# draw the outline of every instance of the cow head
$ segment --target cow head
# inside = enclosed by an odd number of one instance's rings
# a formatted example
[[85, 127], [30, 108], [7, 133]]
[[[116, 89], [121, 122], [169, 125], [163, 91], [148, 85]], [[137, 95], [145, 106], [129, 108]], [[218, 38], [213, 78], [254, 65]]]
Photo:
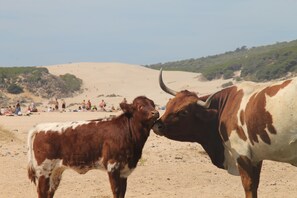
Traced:
[[209, 130], [209, 126], [212, 122], [217, 116], [217, 110], [209, 108], [213, 97], [213, 95], [209, 97], [200, 99], [198, 97], [195, 93], [187, 91], [188, 90], [178, 92], [174, 91], [166, 86], [163, 82], [162, 77], [162, 69], [160, 72], [159, 81], [160, 87], [166, 92], [170, 94], [176, 96], [172, 99], [170, 99], [166, 106], [166, 110], [162, 117], [157, 121], [153, 127], [154, 132], [159, 135], [163, 135], [168, 138], [179, 141], [188, 141], [203, 142]]
[[124, 113], [130, 117], [136, 118], [139, 122], [141, 122], [145, 124], [147, 124], [151, 127], [154, 123], [159, 117], [159, 112], [155, 109], [155, 105], [153, 101], [149, 99], [144, 96], [140, 96], [134, 99], [132, 104], [124, 103], [120, 103], [120, 107], [123, 111]]

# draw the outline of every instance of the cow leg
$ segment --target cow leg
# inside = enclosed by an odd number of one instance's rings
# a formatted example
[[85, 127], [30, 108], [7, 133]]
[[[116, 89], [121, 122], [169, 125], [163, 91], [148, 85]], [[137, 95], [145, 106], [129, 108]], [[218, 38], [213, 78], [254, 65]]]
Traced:
[[120, 196], [124, 198], [125, 196], [127, 185], [127, 178], [120, 178], [120, 182], [121, 194]]
[[245, 156], [241, 156], [237, 159], [238, 165], [238, 167], [242, 182], [243, 187], [244, 187], [246, 198], [257, 198], [257, 191], [260, 179], [260, 173], [262, 165], [262, 161], [255, 165], [253, 165], [249, 158], [248, 158]]
[[39, 198], [49, 198], [50, 196], [49, 197], [50, 182], [50, 178], [43, 175], [44, 176], [40, 176], [38, 179], [37, 191], [38, 195]]
[[126, 189], [127, 183], [127, 178], [121, 178], [120, 175], [119, 165], [118, 163], [113, 161], [109, 161], [108, 164], [107, 168], [108, 172], [109, 179], [110, 183], [114, 198], [124, 198], [125, 196]]
[[55, 168], [52, 172], [51, 176], [50, 177], [50, 187], [49, 192], [50, 196], [48, 197], [53, 197], [55, 192], [57, 189], [59, 185], [62, 178], [62, 173], [64, 172], [65, 168], [61, 167], [57, 168]]
[[121, 178], [119, 173], [114, 173], [116, 172], [110, 173], [109, 171], [108, 176], [109, 174], [109, 179], [114, 198], [124, 198], [125, 196], [126, 189], [127, 185], [127, 178]]

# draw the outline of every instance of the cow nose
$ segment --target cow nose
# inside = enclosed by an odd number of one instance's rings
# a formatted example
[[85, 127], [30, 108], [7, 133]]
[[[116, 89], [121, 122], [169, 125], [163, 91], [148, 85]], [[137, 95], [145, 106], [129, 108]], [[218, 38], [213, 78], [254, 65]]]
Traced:
[[160, 132], [163, 128], [164, 130], [164, 124], [160, 123], [157, 124], [157, 128]]
[[152, 116], [156, 118], [159, 118], [159, 112], [155, 110], [151, 112]]
[[158, 135], [163, 136], [163, 134], [164, 136], [163, 131], [165, 127], [164, 124], [159, 121], [157, 121], [154, 125], [152, 129], [153, 129], [154, 132]]

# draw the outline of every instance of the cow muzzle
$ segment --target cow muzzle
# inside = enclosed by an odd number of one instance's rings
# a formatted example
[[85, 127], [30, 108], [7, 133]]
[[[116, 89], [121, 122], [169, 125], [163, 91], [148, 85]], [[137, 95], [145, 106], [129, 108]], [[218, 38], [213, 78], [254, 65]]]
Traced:
[[152, 128], [155, 134], [162, 136], [164, 136], [164, 133], [163, 132], [165, 128], [165, 125], [159, 120], [157, 121], [156, 121]]

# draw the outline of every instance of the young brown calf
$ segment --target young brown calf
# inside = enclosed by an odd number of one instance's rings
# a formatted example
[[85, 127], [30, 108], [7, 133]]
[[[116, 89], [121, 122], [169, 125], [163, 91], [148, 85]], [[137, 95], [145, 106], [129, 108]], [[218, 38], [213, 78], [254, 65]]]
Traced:
[[127, 182], [127, 178], [137, 165], [137, 163], [141, 157], [143, 147], [148, 137], [152, 126], [159, 116], [159, 112], [155, 110], [155, 106], [153, 101], [143, 96], [134, 99], [133, 104], [121, 103], [120, 106], [124, 113], [110, 120], [98, 120], [61, 123], [55, 123], [39, 124], [30, 131], [28, 137], [28, 156], [29, 160], [28, 169], [28, 175], [30, 180], [36, 184], [37, 180], [37, 190], [39, 198], [48, 198], [53, 196], [59, 185], [64, 170], [68, 168], [73, 169], [79, 173], [83, 174], [92, 169], [102, 169], [107, 171], [109, 178], [112, 191], [115, 198], [121, 198], [125, 196]]

